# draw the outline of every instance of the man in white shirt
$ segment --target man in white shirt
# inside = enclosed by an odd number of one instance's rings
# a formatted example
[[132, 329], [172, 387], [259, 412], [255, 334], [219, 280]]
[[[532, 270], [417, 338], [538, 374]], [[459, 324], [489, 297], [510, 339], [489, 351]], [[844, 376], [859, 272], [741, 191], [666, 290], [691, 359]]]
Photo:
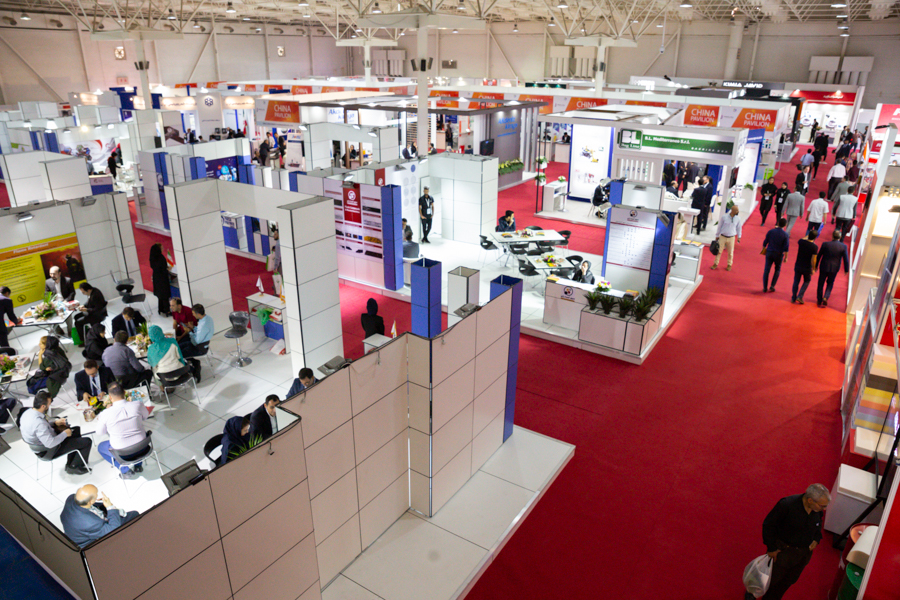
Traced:
[[837, 161], [830, 170], [828, 174], [828, 190], [827, 194], [829, 198], [833, 193], [835, 188], [846, 175], [846, 168], [843, 161]]
[[858, 200], [854, 193], [856, 187], [851, 185], [848, 189], [846, 194], [840, 196], [835, 206], [836, 229], [841, 231], [842, 235], [839, 241], [843, 242], [845, 237], [849, 232], [853, 224], [856, 217], [856, 211]]
[[[95, 435], [99, 437], [105, 434], [109, 434], [109, 440], [102, 442], [98, 445], [98, 451], [105, 460], [121, 471], [126, 479], [134, 478], [136, 474], [143, 471], [141, 463], [136, 464], [133, 471], [128, 467], [120, 466], [114, 459], [109, 448], [118, 450], [125, 449], [144, 440], [147, 436], [143, 423], [149, 416], [149, 412], [141, 401], [126, 401], [124, 391], [121, 385], [116, 382], [108, 384], [108, 392], [112, 405], [101, 412], [97, 419], [98, 427]], [[131, 456], [122, 456], [123, 459], [129, 460]]]
[[807, 214], [808, 226], [807, 233], [814, 230], [818, 233], [824, 221], [825, 216], [829, 211], [828, 203], [825, 198], [825, 192], [819, 192], [819, 197], [812, 201], [808, 208]]
[[740, 244], [742, 232], [742, 223], [739, 214], [739, 207], [734, 205], [729, 212], [721, 217], [717, 229], [716, 240], [720, 242], [720, 250], [711, 269], [716, 270], [723, 254], [728, 253], [727, 271], [731, 271], [733, 260], [735, 238]]
[[796, 222], [803, 214], [805, 210], [805, 197], [802, 192], [802, 187], [798, 185], [795, 191], [788, 195], [785, 201], [785, 215], [788, 223], [784, 231], [790, 236], [793, 227]]

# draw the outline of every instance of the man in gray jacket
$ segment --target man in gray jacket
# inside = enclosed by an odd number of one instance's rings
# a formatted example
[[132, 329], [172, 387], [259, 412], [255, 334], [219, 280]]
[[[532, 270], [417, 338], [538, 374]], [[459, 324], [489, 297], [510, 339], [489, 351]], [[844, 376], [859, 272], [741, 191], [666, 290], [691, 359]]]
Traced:
[[848, 193], [848, 189], [853, 185], [848, 179], [846, 174], [839, 184], [838, 183], [829, 199], [832, 203], [832, 223], [835, 223], [836, 214], [840, 197]]
[[805, 197], [801, 192], [801, 186], [797, 185], [796, 191], [787, 196], [785, 204], [785, 212], [787, 223], [785, 230], [789, 237], [796, 221], [805, 213]]

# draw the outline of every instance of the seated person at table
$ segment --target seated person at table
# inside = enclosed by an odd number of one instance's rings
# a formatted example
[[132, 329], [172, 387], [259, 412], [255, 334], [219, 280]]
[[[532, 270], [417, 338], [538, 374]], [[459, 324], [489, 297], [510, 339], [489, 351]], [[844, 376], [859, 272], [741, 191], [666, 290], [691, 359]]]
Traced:
[[251, 415], [250, 420], [250, 437], [259, 437], [263, 440], [267, 439], [277, 432], [276, 408], [280, 401], [277, 395], [272, 394], [266, 397], [264, 404], [255, 409]]
[[223, 433], [221, 449], [221, 455], [219, 461], [220, 465], [224, 464], [231, 458], [230, 453], [239, 451], [240, 447], [245, 447], [249, 444], [251, 437], [249, 434], [250, 430], [250, 415], [230, 417], [226, 423]]
[[194, 316], [190, 307], [183, 306], [181, 299], [177, 297], [172, 297], [169, 301], [170, 310], [173, 320], [173, 326], [175, 333], [176, 340], [180, 342], [182, 338], [188, 334], [188, 330], [184, 328], [185, 323], [193, 326], [197, 324], [197, 320]]
[[65, 534], [81, 548], [106, 535], [120, 526], [138, 517], [139, 513], [135, 511], [126, 512], [115, 507], [110, 500], [93, 485], [88, 484], [80, 488], [66, 499], [60, 518]]
[[590, 270], [591, 264], [589, 261], [583, 261], [579, 269], [577, 269], [571, 279], [572, 281], [581, 282], [587, 284], [595, 284], [595, 279]]
[[47, 390], [53, 398], [57, 397], [60, 390], [67, 380], [71, 370], [72, 366], [63, 348], [59, 343], [59, 339], [54, 336], [47, 336], [45, 346], [39, 366], [43, 370], [47, 373]]
[[76, 389], [76, 396], [79, 400], [87, 402], [90, 397], [97, 397], [101, 402], [108, 391], [108, 386], [115, 381], [115, 377], [111, 370], [105, 366], [101, 366], [94, 360], [89, 359], [84, 362], [83, 370], [76, 373], [74, 377]]
[[133, 338], [139, 331], [140, 326], [147, 322], [140, 311], [135, 311], [132, 307], [126, 306], [123, 310], [121, 314], [113, 318], [111, 327], [113, 336], [119, 331], [126, 331], [129, 338]]
[[407, 234], [408, 235], [412, 235], [413, 233], [411, 228], [408, 224], [408, 222], [406, 218], [402, 218], [403, 235], [403, 239], [406, 239]]
[[515, 221], [514, 212], [510, 210], [507, 210], [504, 216], [499, 219], [497, 229], [495, 229], [499, 232], [512, 232], [516, 230], [516, 225]]
[[409, 233], [405, 234], [405, 238], [403, 242], [403, 258], [419, 258], [419, 244], [413, 241], [413, 235], [410, 231]]
[[118, 381], [127, 389], [131, 389], [144, 384], [148, 387], [153, 376], [152, 371], [146, 368], [140, 363], [132, 349], [127, 346], [128, 336], [125, 331], [119, 331], [114, 338], [114, 343], [105, 350], [102, 356], [102, 361], [113, 373]]
[[102, 355], [106, 348], [110, 346], [106, 336], [106, 327], [103, 323], [99, 323], [90, 328], [85, 341], [85, 348], [81, 354], [87, 359], [91, 359], [97, 361], [102, 361]]
[[[184, 358], [180, 348], [175, 339], [166, 337], [159, 326], [151, 325], [148, 331], [151, 344], [148, 348], [147, 355], [147, 361], [156, 375], [169, 373], [179, 370], [188, 363]], [[191, 371], [198, 383], [200, 380], [200, 363], [195, 359], [189, 359]]]
[[364, 339], [376, 334], [384, 335], [385, 328], [383, 318], [378, 315], [378, 306], [375, 298], [369, 298], [367, 302], [367, 312], [361, 315], [361, 323], [364, 330]]
[[82, 282], [79, 287], [83, 294], [87, 295], [88, 299], [86, 303], [77, 310], [79, 310], [74, 319], [74, 324], [79, 336], [81, 343], [78, 345], [83, 347], [85, 336], [84, 330], [87, 323], [93, 325], [101, 322], [107, 318], [107, 303], [101, 291], [95, 288], [86, 282]]
[[[88, 472], [85, 466], [88, 462], [92, 441], [87, 437], [81, 437], [79, 428], [71, 429], [65, 419], [58, 419], [51, 424], [47, 421], [46, 416], [49, 411], [52, 398], [48, 392], [42, 389], [35, 396], [32, 409], [25, 410], [19, 415], [21, 435], [24, 442], [31, 446], [42, 447], [46, 449], [38, 455], [42, 458], [50, 459], [68, 453], [65, 471], [73, 475], [82, 475]], [[84, 460], [83, 464], [76, 456], [73, 450], [77, 450]]]
[[314, 372], [309, 367], [303, 367], [298, 374], [298, 378], [295, 378], [289, 391], [287, 397], [289, 398], [301, 392], [318, 381], [314, 376]]
[[[125, 392], [121, 384], [114, 382], [109, 385], [109, 397], [111, 401], [111, 405], [100, 413], [97, 419], [97, 428], [95, 435], [99, 437], [108, 434], [109, 440], [100, 442], [97, 449], [101, 456], [115, 468], [119, 469], [126, 479], [131, 479], [144, 470], [141, 463], [134, 464], [132, 468], [125, 466], [120, 466], [110, 452], [110, 448], [118, 450], [128, 448], [143, 441], [147, 436], [143, 423], [149, 416], [149, 411], [142, 401], [125, 401]], [[141, 455], [137, 454], [133, 456], [124, 455], [122, 459], [128, 461]]]
[[200, 304], [196, 304], [191, 308], [194, 318], [198, 321], [195, 326], [185, 323], [184, 327], [189, 333], [178, 341], [184, 357], [189, 358], [203, 355], [205, 353], [199, 346], [208, 343], [212, 338], [214, 331], [214, 326], [212, 318], [205, 313], [205, 308]]
[[50, 277], [45, 282], [45, 293], [49, 293], [58, 294], [63, 297], [66, 301], [72, 301], [75, 297], [75, 289], [71, 279], [62, 275], [58, 266], [52, 266], [49, 271]]

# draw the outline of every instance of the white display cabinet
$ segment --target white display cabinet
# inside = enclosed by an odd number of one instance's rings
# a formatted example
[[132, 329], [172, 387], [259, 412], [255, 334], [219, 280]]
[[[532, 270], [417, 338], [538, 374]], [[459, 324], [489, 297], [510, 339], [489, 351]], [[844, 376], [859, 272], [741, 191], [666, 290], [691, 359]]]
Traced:
[[459, 267], [448, 272], [448, 327], [462, 320], [459, 316], [455, 315], [454, 311], [466, 304], [479, 304], [480, 270], [464, 267]]
[[652, 339], [659, 329], [662, 317], [662, 309], [661, 305], [657, 305], [646, 320], [638, 321], [632, 317], [629, 318], [626, 326], [626, 331], [623, 350], [631, 354], [640, 355], [645, 347], [649, 346]]
[[670, 276], [695, 282], [699, 276], [700, 265], [704, 246], [700, 245], [699, 246], [688, 242], [679, 242], [675, 241], [674, 246], [675, 257], [671, 267]]
[[494, 231], [497, 219], [498, 169], [498, 158], [452, 153], [443, 153], [429, 157], [429, 170], [432, 179], [440, 179], [440, 197], [435, 197], [437, 208], [436, 212], [441, 217], [441, 234], [442, 238], [473, 244], [479, 243], [479, 236]]

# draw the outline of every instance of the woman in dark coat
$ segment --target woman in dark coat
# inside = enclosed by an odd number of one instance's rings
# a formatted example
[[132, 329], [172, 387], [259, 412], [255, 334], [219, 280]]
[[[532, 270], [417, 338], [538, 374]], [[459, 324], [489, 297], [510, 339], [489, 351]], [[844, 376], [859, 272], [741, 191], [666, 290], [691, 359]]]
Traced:
[[158, 301], [158, 314], [170, 317], [169, 300], [171, 295], [169, 279], [169, 266], [162, 251], [162, 245], [158, 243], [151, 246], [149, 260], [152, 271], [152, 279], [153, 291]]
[[591, 263], [588, 261], [583, 261], [580, 267], [572, 277], [572, 281], [588, 284], [595, 284], [595, 278], [591, 271]]
[[384, 335], [384, 322], [382, 317], [378, 315], [378, 306], [374, 297], [367, 300], [367, 313], [361, 316], [361, 324], [364, 330], [364, 337], [367, 338], [375, 334]]
[[52, 398], [56, 398], [61, 388], [67, 380], [71, 370], [72, 366], [64, 350], [55, 336], [48, 336], [44, 352], [39, 367], [48, 373], [47, 380], [47, 390], [50, 394]]
[[85, 344], [85, 348], [82, 353], [85, 358], [98, 361], [102, 361], [102, 356], [103, 352], [109, 345], [106, 335], [106, 326], [102, 323], [92, 326], [86, 337]]
[[250, 441], [249, 428], [250, 430], [250, 415], [245, 415], [242, 417], [238, 416], [230, 418], [226, 423], [223, 433], [221, 451], [222, 453], [218, 464], [223, 465], [232, 457], [228, 456], [233, 452], [238, 452], [242, 447], [246, 447]]

